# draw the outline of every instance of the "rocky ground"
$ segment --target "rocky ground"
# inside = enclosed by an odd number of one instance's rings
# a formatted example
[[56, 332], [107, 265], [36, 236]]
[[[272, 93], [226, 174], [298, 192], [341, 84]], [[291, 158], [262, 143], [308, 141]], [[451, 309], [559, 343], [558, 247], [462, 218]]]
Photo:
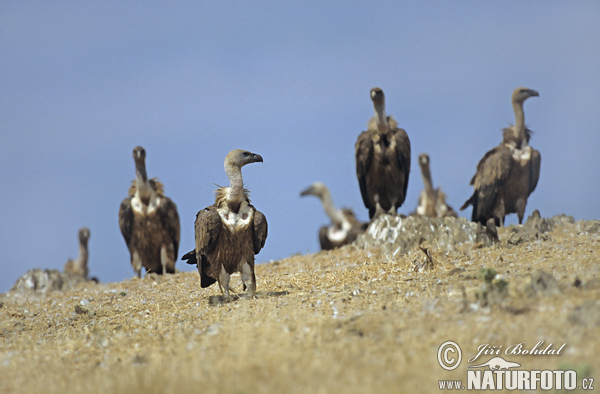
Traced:
[[[596, 377], [595, 387], [600, 387], [600, 221], [574, 222], [571, 218], [531, 219], [527, 225], [499, 229], [499, 243], [484, 234], [485, 230], [463, 219], [432, 220], [383, 216], [354, 245], [312, 255], [297, 256], [257, 266], [258, 296], [254, 299], [243, 297], [227, 304], [218, 302], [219, 287], [200, 289], [196, 272], [102, 284], [80, 283], [71, 290], [49, 292], [45, 295], [11, 292], [0, 297], [0, 393], [125, 392], [129, 393], [218, 392], [437, 392], [440, 380], [466, 380], [468, 358], [475, 355], [479, 346], [487, 343], [502, 350], [502, 358], [522, 364], [521, 369], [570, 369], [578, 372], [578, 378]], [[437, 357], [439, 346], [450, 339], [460, 345], [463, 359], [454, 371], [442, 370]], [[506, 347], [524, 342], [523, 348], [531, 348], [540, 341], [554, 349], [566, 344], [559, 355], [504, 355]], [[233, 286], [241, 290], [239, 276], [232, 277]], [[481, 356], [476, 363], [487, 361], [491, 356]]]

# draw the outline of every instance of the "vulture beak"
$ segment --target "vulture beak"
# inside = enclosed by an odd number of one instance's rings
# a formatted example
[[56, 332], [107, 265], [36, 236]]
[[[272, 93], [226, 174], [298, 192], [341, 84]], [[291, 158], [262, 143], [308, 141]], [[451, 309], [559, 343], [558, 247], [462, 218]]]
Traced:
[[145, 156], [145, 152], [143, 147], [139, 146], [137, 146], [133, 149], [133, 153], [134, 159], [141, 159]]
[[535, 90], [530, 90], [530, 93], [529, 91], [530, 96], [535, 97], [539, 97], [539, 92]]
[[258, 154], [253, 154], [253, 162], [260, 162], [262, 163], [263, 161], [263, 157]]
[[300, 194], [301, 198], [302, 197], [309, 195], [313, 195], [314, 194], [313, 187], [311, 186], [303, 190]]

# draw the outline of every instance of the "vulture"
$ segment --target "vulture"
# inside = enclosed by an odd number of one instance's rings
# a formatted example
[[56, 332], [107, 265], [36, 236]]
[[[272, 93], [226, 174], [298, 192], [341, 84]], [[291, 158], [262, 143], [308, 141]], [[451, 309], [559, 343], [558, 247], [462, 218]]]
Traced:
[[352, 210], [347, 208], [343, 209], [336, 209], [333, 204], [330, 192], [326, 185], [320, 182], [316, 182], [301, 192], [300, 196], [306, 196], [313, 195], [320, 199], [325, 212], [332, 222], [331, 226], [322, 226], [319, 231], [319, 236], [320, 246], [322, 250], [331, 250], [353, 242], [361, 234], [366, 230], [368, 223], [363, 223], [357, 220]]
[[87, 280], [88, 276], [88, 265], [87, 265], [89, 256], [88, 247], [88, 241], [90, 237], [90, 230], [87, 228], [81, 228], [78, 233], [79, 241], [79, 258], [75, 260], [69, 259], [64, 267], [64, 272], [69, 272], [82, 277]]
[[[27, 294], [45, 294], [52, 291], [63, 291], [75, 289], [77, 285], [88, 281], [88, 268], [87, 264], [89, 255], [88, 250], [88, 241], [90, 237], [90, 232], [88, 228], [81, 228], [78, 233], [79, 239], [79, 258], [75, 260], [69, 259], [64, 266], [64, 272], [54, 269], [42, 269], [38, 268], [29, 270], [18, 279], [9, 291], [12, 293]], [[89, 280], [98, 283], [98, 278], [91, 278]]]
[[409, 177], [411, 156], [410, 147], [410, 141], [406, 132], [397, 126], [397, 122], [390, 116], [386, 116], [385, 109], [385, 97], [382, 89], [375, 87], [370, 92], [376, 115], [369, 121], [367, 130], [360, 134], [355, 145], [356, 167], [357, 176], [363, 201], [371, 219], [376, 215], [386, 212], [395, 214], [405, 200]]
[[503, 226], [506, 214], [517, 213], [519, 224], [522, 224], [528, 197], [535, 189], [538, 182], [540, 173], [541, 157], [540, 153], [529, 145], [530, 138], [532, 133], [525, 125], [523, 103], [530, 97], [538, 97], [540, 93], [531, 89], [521, 87], [514, 90], [512, 97], [512, 103], [515, 115], [515, 125], [507, 128], [503, 129], [503, 140], [501, 144], [486, 153], [477, 166], [476, 173], [471, 180], [470, 184], [474, 186], [474, 192], [460, 209], [465, 210], [469, 205], [473, 206], [471, 220], [480, 223], [485, 226], [490, 218], [494, 219], [496, 226]]
[[244, 187], [241, 168], [249, 163], [263, 162], [263, 158], [259, 155], [245, 150], [237, 149], [229, 152], [225, 159], [224, 167], [230, 183], [230, 187], [219, 187], [216, 191], [215, 203], [208, 207], [198, 212], [195, 222], [195, 249], [189, 252], [181, 258], [189, 264], [196, 264], [200, 275], [201, 287], [205, 288], [217, 282], [226, 300], [230, 300], [230, 275], [236, 272], [240, 272], [244, 290], [248, 289], [252, 296], [256, 291], [256, 283], [254, 266], [255, 256], [264, 246], [267, 236], [267, 222], [265, 216], [252, 205], [249, 196], [249, 191]]
[[451, 206], [446, 203], [446, 195], [438, 188], [434, 190], [430, 169], [430, 156], [424, 153], [419, 155], [418, 162], [420, 167], [425, 189], [420, 194], [417, 207], [415, 211], [416, 215], [426, 216], [431, 218], [452, 217], [457, 217], [456, 213]]
[[120, 229], [130, 253], [130, 260], [136, 274], [140, 278], [142, 266], [149, 272], [160, 274], [175, 273], [175, 262], [177, 257], [180, 238], [180, 224], [177, 208], [173, 201], [164, 195], [164, 186], [155, 178], [149, 180], [146, 172], [145, 161], [146, 151], [140, 146], [133, 148], [133, 157], [135, 162], [136, 178], [129, 190], [129, 196], [122, 201], [119, 211], [119, 223]]

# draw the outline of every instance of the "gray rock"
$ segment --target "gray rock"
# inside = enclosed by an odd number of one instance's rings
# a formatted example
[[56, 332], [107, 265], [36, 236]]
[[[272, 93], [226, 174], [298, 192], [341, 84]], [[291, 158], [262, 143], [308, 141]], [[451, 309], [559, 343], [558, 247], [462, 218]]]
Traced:
[[431, 218], [419, 216], [402, 217], [398, 215], [383, 214], [374, 219], [369, 225], [365, 234], [359, 236], [355, 243], [359, 247], [365, 249], [372, 247], [380, 248], [385, 253], [395, 255], [407, 253], [415, 246], [427, 241], [433, 251], [448, 252], [454, 250], [457, 245], [467, 242], [475, 243], [477, 235], [477, 224], [462, 218], [449, 217], [443, 218]]

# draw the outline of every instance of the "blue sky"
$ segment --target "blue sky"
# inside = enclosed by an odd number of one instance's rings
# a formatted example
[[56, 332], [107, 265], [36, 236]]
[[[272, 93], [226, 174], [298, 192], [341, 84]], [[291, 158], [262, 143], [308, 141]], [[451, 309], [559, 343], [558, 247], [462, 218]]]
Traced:
[[[128, 279], [133, 275], [128, 252], [118, 228], [118, 208], [134, 176], [133, 147], [140, 144], [146, 148], [148, 173], [164, 182], [167, 194], [178, 205], [182, 228], [180, 255], [194, 247], [193, 224], [196, 212], [214, 201], [215, 184], [227, 184], [222, 161], [230, 149], [243, 148], [263, 155], [264, 163], [247, 166], [242, 173], [255, 205], [269, 220], [269, 237], [257, 263], [318, 251], [317, 229], [328, 221], [316, 199], [299, 197], [300, 190], [317, 180], [330, 186], [335, 204], [354, 208], [359, 218], [367, 220], [355, 175], [354, 144], [373, 112], [368, 90], [377, 85], [385, 90], [387, 110], [409, 134], [412, 146], [412, 167], [406, 201], [400, 212], [411, 213], [423, 186], [416, 159], [420, 152], [430, 154], [434, 184], [441, 186], [456, 209], [471, 195], [470, 179], [481, 156], [501, 141], [500, 130], [514, 120], [509, 96], [516, 86], [535, 88], [541, 95], [525, 103], [526, 123], [535, 133], [530, 144], [542, 153], [541, 179], [528, 204], [526, 215], [537, 207], [544, 216], [565, 213], [580, 219], [600, 219], [597, 147], [600, 143], [600, 3], [596, 1], [563, 2], [543, 1], [489, 3], [477, 1], [369, 2], [179, 2], [167, 5], [159, 2], [36, 2], [2, 1], [0, 7], [0, 179], [3, 185], [0, 200], [0, 291], [6, 291], [23, 272], [34, 267], [61, 269], [68, 257], [77, 257], [77, 229], [90, 227], [90, 274], [104, 282]], [[178, 262], [179, 270], [195, 269]], [[471, 209], [460, 213], [469, 218]]]

